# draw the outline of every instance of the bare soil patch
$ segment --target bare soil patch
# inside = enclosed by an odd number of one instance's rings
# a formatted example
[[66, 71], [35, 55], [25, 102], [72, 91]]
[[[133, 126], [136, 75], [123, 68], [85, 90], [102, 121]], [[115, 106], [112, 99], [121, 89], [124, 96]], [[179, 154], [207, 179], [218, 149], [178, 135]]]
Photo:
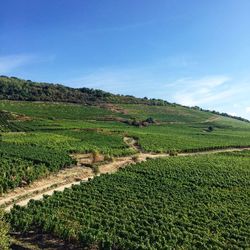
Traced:
[[100, 107], [108, 109], [113, 112], [120, 113], [127, 115], [129, 113], [128, 110], [125, 109], [113, 104], [109, 103], [107, 104], [102, 104]]

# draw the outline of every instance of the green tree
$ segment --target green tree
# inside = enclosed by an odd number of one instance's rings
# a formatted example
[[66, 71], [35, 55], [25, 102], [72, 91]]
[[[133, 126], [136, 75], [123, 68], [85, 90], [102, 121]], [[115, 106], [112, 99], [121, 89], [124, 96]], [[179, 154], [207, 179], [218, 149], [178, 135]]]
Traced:
[[1, 209], [0, 211], [0, 249], [3, 250], [7, 250], [11, 248], [9, 248], [10, 244], [9, 229], [9, 226], [4, 219], [4, 213]]
[[211, 132], [215, 129], [211, 126], [208, 127], [208, 132]]

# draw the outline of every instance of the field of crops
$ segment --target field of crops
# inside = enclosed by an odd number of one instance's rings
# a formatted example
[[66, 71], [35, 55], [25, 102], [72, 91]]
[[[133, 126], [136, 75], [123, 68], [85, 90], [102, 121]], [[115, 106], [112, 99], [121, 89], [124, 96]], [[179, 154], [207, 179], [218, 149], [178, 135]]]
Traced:
[[8, 218], [15, 230], [24, 231], [40, 228], [47, 232], [55, 234], [62, 238], [80, 241], [84, 245], [98, 245], [102, 248], [115, 247], [121, 249], [165, 249], [169, 248], [188, 249], [245, 249], [250, 247], [250, 223], [249, 219], [250, 209], [249, 197], [250, 193], [250, 157], [239, 157], [230, 154], [222, 155], [171, 158], [158, 160], [152, 160], [126, 168], [113, 175], [105, 175], [88, 182], [56, 194], [51, 197], [47, 197], [42, 201], [31, 201], [27, 208], [15, 207]]
[[5, 112], [4, 112], [0, 110], [0, 132], [4, 132], [17, 131], [21, 131], [22, 129], [19, 125], [18, 123], [14, 123], [14, 122], [8, 120], [13, 120], [13, 118], [9, 113]]
[[9, 190], [19, 186], [22, 184], [26, 185], [30, 183], [39, 177], [44, 175], [49, 172], [45, 164], [35, 164], [34, 162], [11, 156], [9, 157], [1, 154], [0, 165], [1, 170], [0, 175], [0, 194], [1, 194]]
[[188, 109], [178, 105], [156, 106], [143, 105], [129, 104], [123, 104], [118, 106], [122, 107], [129, 114], [134, 117], [138, 119], [145, 119], [149, 117], [154, 117], [156, 120], [164, 122], [201, 122], [206, 120], [212, 117], [213, 115], [214, 114], [199, 111], [197, 110]]
[[42, 163], [46, 165], [50, 171], [55, 171], [65, 166], [67, 166], [73, 163], [72, 159], [63, 151], [56, 150], [52, 150], [48, 148], [40, 146], [38, 146], [27, 144], [28, 145], [22, 144], [16, 144], [1, 142], [0, 145], [0, 155], [3, 156], [7, 156], [11, 157], [11, 156], [23, 159], [32, 161], [35, 163]]
[[90, 152], [99, 152], [109, 156], [128, 155], [134, 153], [123, 141], [122, 135], [118, 134], [111, 134], [107, 132], [99, 132], [95, 130], [55, 130], [47, 132], [20, 132], [4, 133], [1, 135], [0, 148], [0, 155], [1, 159], [0, 166], [1, 171], [0, 176], [0, 194], [21, 185], [28, 184], [36, 179], [49, 173], [57, 171], [64, 167], [69, 166], [75, 162], [69, 155], [70, 153], [77, 152], [83, 153]]
[[[0, 101], [0, 109], [21, 114], [32, 117], [43, 118], [48, 118], [52, 120], [55, 119], [65, 119], [78, 120], [95, 119], [93, 120], [103, 119], [104, 117], [108, 117], [118, 115], [106, 109], [93, 106], [87, 106], [74, 104], [60, 103], [32, 102], [4, 101]], [[123, 114], [118, 114], [121, 115]]]
[[[96, 149], [105, 153], [113, 153], [107, 148], [112, 149], [116, 148], [125, 149], [121, 137], [125, 134], [138, 138], [140, 145], [144, 151], [165, 152], [174, 149], [181, 151], [195, 151], [219, 148], [243, 146], [250, 146], [250, 136], [249, 127], [237, 127], [214, 125], [214, 131], [210, 133], [206, 131], [208, 124], [172, 124], [156, 125], [140, 128], [130, 126], [117, 122], [91, 121], [55, 120], [56, 121], [44, 120], [32, 120], [34, 121], [22, 122], [22, 127], [31, 133], [16, 135], [12, 134], [3, 135], [3, 140], [14, 142], [37, 143], [46, 144], [53, 148], [55, 143], [59, 147], [60, 145], [59, 141], [64, 142], [60, 144], [66, 149], [77, 151], [87, 151], [92, 149]], [[102, 133], [88, 131], [89, 129], [104, 130], [109, 134], [108, 136]], [[117, 144], [116, 146], [109, 144], [112, 138]], [[119, 152], [114, 152], [113, 155], [119, 155]], [[76, 143], [81, 139], [81, 143]]]
[[21, 185], [26, 185], [32, 182], [38, 178], [46, 175], [50, 172], [54, 172], [64, 167], [74, 163], [74, 162], [66, 153], [62, 151], [58, 151], [30, 145], [20, 145], [0, 142], [0, 147], [0, 194], [12, 189]]
[[198, 107], [190, 108], [160, 100], [117, 95], [87, 88], [75, 89], [56, 85], [36, 83], [15, 78], [1, 76], [0, 111], [0, 224], [6, 226], [5, 234], [0, 226], [0, 249], [4, 248], [1, 240], [10, 233], [12, 249], [92, 249], [128, 250], [189, 249], [250, 249], [250, 121], [245, 119], [202, 109]]
[[34, 145], [48, 148], [49, 149], [58, 150], [70, 153], [75, 152], [80, 152], [82, 153], [91, 152], [95, 150], [105, 154], [113, 155], [114, 156], [130, 154], [134, 152], [123, 142], [123, 138], [121, 134], [113, 134], [109, 132], [103, 132], [95, 130], [89, 129], [91, 130], [58, 130], [47, 132], [40, 132], [18, 133], [8, 133], [2, 135], [2, 140], [3, 142], [21, 145]]
[[189, 125], [170, 125], [152, 126], [135, 131], [130, 134], [137, 137], [142, 148], [146, 151], [163, 152], [175, 149], [179, 151], [201, 151], [211, 149], [230, 147], [245, 146], [250, 146], [250, 131], [243, 128], [239, 128], [235, 129], [230, 127], [222, 128], [216, 127], [212, 133], [206, 131], [207, 125], [195, 126], [191, 124]]
[[[127, 155], [135, 152], [123, 142], [123, 137], [121, 133], [114, 133], [100, 130], [98, 124], [95, 120], [102, 119], [106, 116], [112, 115], [111, 111], [95, 107], [89, 107], [80, 105], [68, 104], [17, 102], [1, 101], [1, 109], [8, 111], [0, 111], [0, 151], [1, 161], [0, 192], [3, 193], [9, 190], [22, 185], [26, 185], [40, 177], [46, 175], [50, 172], [54, 172], [75, 162], [68, 155], [73, 152], [78, 152], [83, 153], [96, 151], [109, 156]], [[17, 117], [23, 119], [16, 119]]]
[[[41, 174], [34, 174], [34, 178], [24, 182], [24, 184], [51, 171], [56, 171], [73, 162], [68, 155], [73, 152], [84, 153], [96, 151], [108, 156], [123, 156], [135, 153], [135, 151], [130, 148], [124, 143], [123, 138], [125, 135], [137, 138], [139, 145], [143, 151], [150, 152], [167, 152], [175, 150], [180, 151], [199, 151], [218, 148], [250, 146], [250, 139], [249, 124], [239, 121], [222, 117], [215, 117], [211, 114], [174, 105], [162, 106], [128, 105], [120, 105], [126, 115], [103, 108], [72, 104], [32, 102], [0, 101], [0, 109], [5, 110], [0, 112], [0, 154], [10, 157], [14, 157], [19, 160], [30, 161], [37, 165], [41, 164], [47, 168], [46, 172], [41, 170]], [[157, 121], [156, 124], [145, 127], [137, 127], [116, 121], [106, 121], [106, 117], [120, 117], [132, 119], [135, 118], [141, 120], [151, 117]], [[19, 184], [23, 183], [24, 178], [20, 177], [17, 182], [15, 176], [9, 174], [7, 179], [12, 178], [15, 182], [15, 186]], [[13, 187], [12, 184], [7, 187], [2, 188], [3, 192]], [[208, 125], [214, 128], [212, 132], [207, 131]], [[6, 170], [2, 173], [4, 178]]]

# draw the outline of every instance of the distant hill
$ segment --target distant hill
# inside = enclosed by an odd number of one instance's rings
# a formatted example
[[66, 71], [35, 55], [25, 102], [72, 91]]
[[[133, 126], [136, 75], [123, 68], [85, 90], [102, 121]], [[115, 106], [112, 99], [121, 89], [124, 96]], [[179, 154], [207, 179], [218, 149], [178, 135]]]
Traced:
[[64, 86], [60, 84], [42, 83], [34, 82], [30, 80], [25, 80], [14, 77], [0, 76], [0, 99], [3, 100], [33, 101], [61, 102], [65, 102], [87, 104], [115, 103], [134, 104], [162, 105], [169, 104], [169, 103], [162, 100], [157, 99], [137, 98], [132, 96], [126, 95], [115, 95], [105, 91], [87, 88], [72, 88]]
[[[138, 98], [130, 95], [116, 95], [111, 93], [96, 89], [84, 88], [72, 88], [59, 84], [46, 83], [34, 82], [30, 80], [26, 80], [20, 79], [16, 77], [0, 76], [0, 100], [32, 101], [56, 102], [60, 102], [75, 103], [87, 105], [102, 105], [107, 103], [120, 104], [141, 104], [153, 106], [182, 106], [178, 104], [173, 104], [161, 99], [149, 99], [146, 97], [142, 98]], [[248, 120], [240, 117], [230, 115], [226, 113], [221, 113], [214, 111], [205, 110], [199, 107], [195, 106], [196, 107], [185, 107], [191, 109], [198, 110], [206, 112], [211, 112], [215, 114], [224, 116], [247, 122], [249, 122]]]

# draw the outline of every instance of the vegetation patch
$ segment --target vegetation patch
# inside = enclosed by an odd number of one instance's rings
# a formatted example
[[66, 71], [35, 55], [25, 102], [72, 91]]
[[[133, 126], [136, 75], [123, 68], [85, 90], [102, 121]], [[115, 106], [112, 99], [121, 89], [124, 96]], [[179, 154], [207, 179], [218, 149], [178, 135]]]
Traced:
[[26, 209], [16, 206], [7, 217], [14, 230], [25, 232], [38, 227], [48, 233], [52, 233], [63, 239], [76, 240], [84, 245], [97, 244], [100, 249], [110, 248], [129, 249], [162, 249], [166, 248], [203, 249], [207, 248], [226, 249], [247, 249], [250, 245], [249, 217], [250, 209], [249, 197], [250, 193], [249, 171], [250, 158], [246, 158], [228, 155], [209, 155], [211, 156], [180, 157], [152, 160], [126, 168], [112, 175], [103, 175], [79, 186], [75, 186], [71, 189], [66, 189], [63, 193], [59, 192], [50, 197], [44, 197], [44, 201], [31, 201]]

